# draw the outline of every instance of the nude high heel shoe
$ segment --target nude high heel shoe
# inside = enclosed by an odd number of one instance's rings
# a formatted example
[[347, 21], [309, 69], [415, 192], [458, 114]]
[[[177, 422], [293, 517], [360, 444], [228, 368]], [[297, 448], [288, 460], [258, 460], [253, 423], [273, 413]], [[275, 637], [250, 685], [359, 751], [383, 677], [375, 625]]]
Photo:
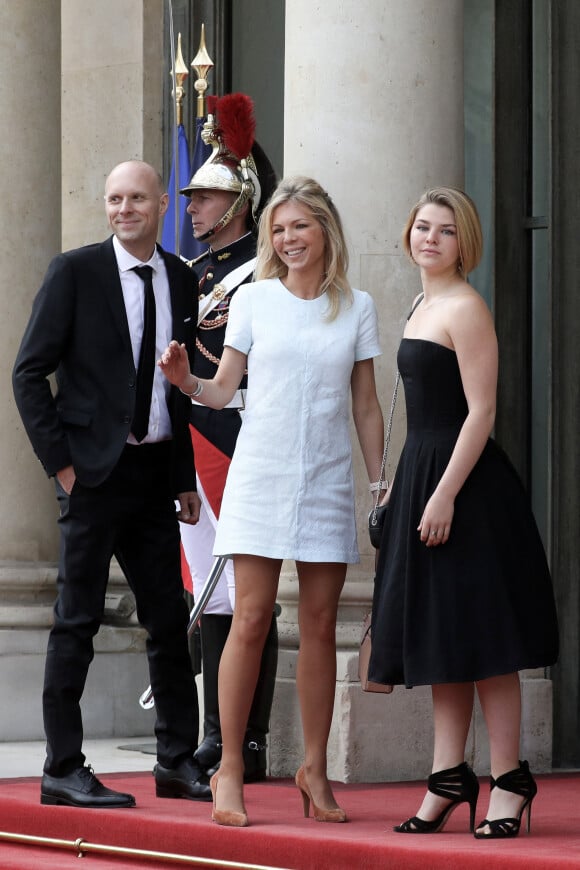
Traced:
[[237, 811], [221, 810], [216, 809], [216, 798], [219, 772], [215, 772], [210, 781], [210, 785], [213, 801], [212, 818], [217, 824], [225, 826], [244, 827], [248, 826], [248, 818], [246, 813]]
[[310, 805], [312, 802], [313, 812], [313, 816], [316, 821], [341, 823], [347, 820], [346, 814], [344, 810], [340, 808], [329, 810], [325, 810], [318, 807], [312, 799], [311, 793], [306, 780], [304, 769], [302, 765], [297, 772], [295, 778], [296, 784], [301, 793], [303, 802], [304, 814], [305, 819], [309, 817]]

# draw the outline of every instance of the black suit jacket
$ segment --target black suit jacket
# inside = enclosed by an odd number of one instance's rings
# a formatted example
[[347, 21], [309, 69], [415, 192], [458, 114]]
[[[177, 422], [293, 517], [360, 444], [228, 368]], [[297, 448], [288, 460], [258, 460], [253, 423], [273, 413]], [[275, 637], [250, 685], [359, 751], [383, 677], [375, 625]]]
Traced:
[[[105, 242], [80, 248], [56, 256], [52, 261], [34, 303], [13, 371], [13, 384], [16, 401], [25, 427], [33, 447], [49, 476], [72, 463], [79, 483], [91, 487], [103, 482], [114, 468], [127, 441], [135, 404], [136, 376], [128, 324], [112, 237]], [[178, 257], [159, 249], [165, 261], [169, 282], [173, 322], [173, 338], [186, 344], [192, 360], [197, 318], [198, 283], [193, 273]], [[189, 424], [190, 400], [172, 386], [167, 401], [173, 429], [172, 452], [174, 493], [195, 490], [195, 474]], [[53, 395], [48, 377], [56, 372], [57, 392]]]

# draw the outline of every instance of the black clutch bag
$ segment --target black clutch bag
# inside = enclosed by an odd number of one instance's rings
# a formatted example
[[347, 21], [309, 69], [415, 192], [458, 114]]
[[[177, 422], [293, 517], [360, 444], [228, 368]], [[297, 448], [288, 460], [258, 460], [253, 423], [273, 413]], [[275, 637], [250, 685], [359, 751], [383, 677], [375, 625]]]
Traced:
[[371, 544], [375, 549], [379, 549], [387, 511], [388, 507], [388, 503], [374, 507], [370, 512], [368, 517], [369, 533]]

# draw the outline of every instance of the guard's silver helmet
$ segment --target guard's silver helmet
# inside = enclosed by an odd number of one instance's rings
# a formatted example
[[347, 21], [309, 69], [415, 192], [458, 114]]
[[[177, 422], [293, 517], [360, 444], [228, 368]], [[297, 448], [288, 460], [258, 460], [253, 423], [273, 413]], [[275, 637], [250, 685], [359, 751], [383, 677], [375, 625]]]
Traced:
[[250, 202], [252, 216], [256, 219], [261, 196], [261, 188], [255, 161], [252, 154], [255, 132], [255, 123], [252, 100], [246, 95], [238, 93], [226, 95], [222, 98], [208, 97], [208, 116], [202, 132], [204, 143], [212, 145], [212, 153], [203, 165], [195, 172], [188, 185], [179, 192], [189, 197], [195, 189], [207, 189], [220, 190], [237, 194], [237, 198], [223, 216], [209, 231], [199, 238], [200, 242], [206, 240], [222, 230], [243, 207], [246, 202]]

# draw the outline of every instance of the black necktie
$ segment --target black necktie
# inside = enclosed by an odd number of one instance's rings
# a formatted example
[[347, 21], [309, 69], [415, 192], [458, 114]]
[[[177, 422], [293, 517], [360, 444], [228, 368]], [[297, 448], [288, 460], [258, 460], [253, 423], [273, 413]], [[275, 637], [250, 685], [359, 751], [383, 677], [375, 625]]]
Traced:
[[153, 271], [152, 266], [137, 266], [132, 269], [144, 281], [144, 325], [137, 374], [135, 407], [131, 430], [136, 439], [139, 443], [146, 437], [148, 429], [155, 364], [156, 314], [152, 277]]

